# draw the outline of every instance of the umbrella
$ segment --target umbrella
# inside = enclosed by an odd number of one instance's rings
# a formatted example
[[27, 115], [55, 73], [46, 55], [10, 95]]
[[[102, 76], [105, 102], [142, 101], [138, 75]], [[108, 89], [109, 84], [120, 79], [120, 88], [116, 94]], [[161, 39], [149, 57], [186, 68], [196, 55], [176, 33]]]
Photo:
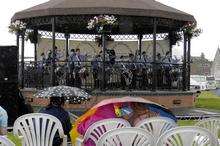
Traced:
[[[145, 104], [145, 107], [149, 109], [151, 111], [159, 113], [160, 116], [162, 116], [170, 118], [176, 121], [176, 119], [175, 115], [171, 114], [173, 113], [165, 107], [154, 102], [138, 97], [124, 97], [122, 98], [117, 98], [107, 99], [100, 102], [91, 108], [92, 109], [97, 109], [104, 106], [112, 104], [125, 103], [123, 104], [128, 103], [141, 103]], [[121, 112], [125, 112], [127, 111], [123, 111]]]
[[132, 111], [128, 108], [120, 109], [116, 109], [117, 106], [114, 105], [124, 104], [122, 105], [128, 105], [131, 103], [140, 103], [144, 104], [144, 106], [152, 112], [158, 113], [159, 116], [167, 117], [172, 119], [176, 121], [176, 119], [175, 115], [173, 115], [171, 111], [166, 108], [165, 107], [153, 102], [146, 100], [142, 98], [136, 97], [125, 97], [121, 98], [113, 98], [104, 100], [100, 102], [94, 106], [84, 114], [76, 120], [76, 121], [73, 126], [73, 128], [71, 132], [71, 137], [73, 142], [79, 134], [80, 133], [84, 133], [90, 125], [100, 120], [110, 118], [114, 118], [113, 112], [114, 114], [114, 111], [117, 118], [117, 116], [116, 112], [121, 109], [120, 113], [125, 112], [122, 114], [130, 114]]
[[65, 97], [67, 101], [69, 101], [71, 103], [81, 103], [83, 101], [89, 100], [91, 96], [88, 93], [81, 89], [75, 87], [65, 86], [61, 85], [63, 86], [59, 86], [49, 87], [39, 91], [35, 94], [35, 97], [47, 98], [52, 97]]

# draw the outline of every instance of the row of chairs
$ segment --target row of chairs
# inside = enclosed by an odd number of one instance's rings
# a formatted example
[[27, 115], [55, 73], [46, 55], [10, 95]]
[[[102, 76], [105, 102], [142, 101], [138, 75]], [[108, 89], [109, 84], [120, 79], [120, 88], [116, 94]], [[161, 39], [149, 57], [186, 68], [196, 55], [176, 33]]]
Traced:
[[171, 119], [164, 117], [155, 117], [151, 118], [145, 119], [137, 123], [133, 128], [125, 119], [108, 119], [97, 122], [91, 125], [85, 134], [83, 139], [78, 138], [75, 146], [82, 146], [84, 142], [90, 139], [98, 146], [124, 146], [130, 145], [139, 146], [143, 146], [147, 145], [152, 146], [156, 145], [159, 146], [206, 146], [204, 145], [211, 146], [218, 146], [218, 131], [220, 127], [220, 119], [207, 119], [203, 121], [198, 122], [196, 126], [187, 127], [187, 126], [182, 127], [178, 127], [176, 123]]
[[[128, 145], [137, 146], [143, 146], [147, 145], [152, 146], [156, 145], [159, 146], [218, 146], [218, 131], [220, 127], [220, 119], [206, 119], [199, 122], [193, 127], [178, 127], [175, 122], [171, 119], [163, 117], [153, 117], [141, 121], [134, 126], [136, 127], [131, 127], [128, 121], [119, 118], [109, 119], [104, 120], [97, 122], [90, 126], [85, 135], [83, 139], [78, 139], [76, 145], [77, 146], [82, 145], [84, 141], [88, 140], [89, 138], [93, 140], [97, 146], [130, 146]], [[15, 122], [13, 128], [13, 133], [21, 138], [22, 142], [22, 146], [52, 146], [52, 142], [55, 134], [57, 130], [61, 138], [63, 138], [63, 146], [67, 146], [67, 137], [63, 131], [62, 125], [58, 119], [53, 116], [47, 114], [37, 113], [20, 116]], [[0, 145], [9, 146], [16, 146], [4, 136], [0, 136]]]

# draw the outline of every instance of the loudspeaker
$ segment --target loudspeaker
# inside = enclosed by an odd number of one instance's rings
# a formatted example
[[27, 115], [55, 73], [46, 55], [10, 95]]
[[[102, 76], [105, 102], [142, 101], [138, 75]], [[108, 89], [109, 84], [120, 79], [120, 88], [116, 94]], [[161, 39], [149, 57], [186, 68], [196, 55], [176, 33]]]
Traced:
[[18, 83], [18, 47], [16, 46], [0, 46], [0, 84], [3, 83]]

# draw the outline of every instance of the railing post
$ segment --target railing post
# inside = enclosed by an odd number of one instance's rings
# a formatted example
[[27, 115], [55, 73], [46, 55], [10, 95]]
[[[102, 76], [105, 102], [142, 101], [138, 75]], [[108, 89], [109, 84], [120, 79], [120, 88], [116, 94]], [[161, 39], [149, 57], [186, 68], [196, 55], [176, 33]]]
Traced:
[[55, 40], [56, 42], [55, 38], [56, 40], [55, 34], [56, 29], [55, 31], [55, 29], [56, 25], [55, 27], [56, 23], [56, 17], [54, 17], [51, 19], [52, 27], [52, 58], [51, 73], [51, 80], [52, 86], [55, 86], [55, 56], [56, 58], [55, 49]]
[[153, 23], [154, 24], [153, 27], [153, 57], [152, 55], [153, 61], [153, 75], [152, 86], [152, 90], [155, 91], [156, 91], [157, 87], [157, 66], [158, 64], [156, 62], [156, 45], [157, 35], [156, 37], [157, 33], [157, 20], [158, 19], [154, 18]]

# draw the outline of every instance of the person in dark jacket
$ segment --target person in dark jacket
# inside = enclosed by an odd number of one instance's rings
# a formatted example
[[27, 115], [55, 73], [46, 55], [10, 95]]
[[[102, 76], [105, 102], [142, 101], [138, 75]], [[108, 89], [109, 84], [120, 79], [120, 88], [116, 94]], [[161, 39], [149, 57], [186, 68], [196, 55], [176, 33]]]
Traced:
[[[43, 113], [51, 115], [59, 119], [62, 124], [63, 130], [64, 130], [64, 134], [68, 136], [69, 139], [70, 137], [69, 132], [70, 132], [72, 128], [72, 123], [71, 125], [69, 114], [63, 107], [64, 107], [65, 99], [64, 97], [52, 97], [51, 96], [49, 105], [48, 105], [40, 110], [40, 113]], [[53, 146], [59, 146], [61, 145], [63, 141], [60, 137], [58, 133], [56, 133], [56, 134], [53, 141]]]
[[25, 98], [22, 94], [20, 90], [17, 85], [18, 84], [10, 83], [6, 83], [2, 85], [0, 85], [1, 86], [0, 89], [0, 104], [2, 108], [3, 108], [7, 111], [8, 117], [8, 125], [9, 127], [13, 126], [15, 120], [19, 117], [25, 114], [32, 113], [33, 113], [33, 109], [30, 104], [26, 102]]

